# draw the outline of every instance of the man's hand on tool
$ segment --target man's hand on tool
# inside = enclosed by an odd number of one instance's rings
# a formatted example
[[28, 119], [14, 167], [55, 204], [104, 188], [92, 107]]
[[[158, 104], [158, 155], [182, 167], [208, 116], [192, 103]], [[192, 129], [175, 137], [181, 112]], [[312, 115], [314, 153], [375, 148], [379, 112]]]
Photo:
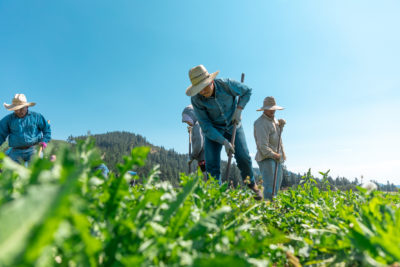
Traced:
[[189, 158], [187, 162], [189, 164], [191, 164], [192, 163], [194, 159], [193, 158]]
[[280, 128], [283, 128], [285, 126], [286, 122], [284, 119], [279, 119], [278, 122]]
[[238, 106], [235, 111], [235, 113], [234, 113], [232, 122], [235, 124], [239, 124], [241, 120], [241, 113], [243, 109], [242, 107]]
[[225, 139], [224, 143], [223, 144], [225, 148], [227, 155], [231, 154], [230, 153], [234, 154], [235, 152], [234, 148], [231, 143], [227, 140]]
[[281, 154], [277, 153], [274, 152], [273, 157], [274, 160], [279, 161], [280, 161], [281, 157]]

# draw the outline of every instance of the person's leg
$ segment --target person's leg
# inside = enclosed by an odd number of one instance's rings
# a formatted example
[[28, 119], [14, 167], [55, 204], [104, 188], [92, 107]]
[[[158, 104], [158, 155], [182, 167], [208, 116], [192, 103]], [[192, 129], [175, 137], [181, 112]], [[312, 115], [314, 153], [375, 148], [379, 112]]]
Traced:
[[264, 198], [265, 200], [270, 199], [271, 201], [272, 197], [273, 181], [274, 177], [274, 173], [275, 161], [272, 159], [264, 159], [263, 161], [257, 162], [259, 166], [263, 179], [263, 183], [264, 191], [263, 189]]
[[222, 147], [222, 145], [209, 139], [205, 136], [205, 152], [206, 170], [209, 174], [219, 181], [220, 185], [221, 184], [220, 171], [220, 155]]
[[36, 150], [34, 146], [31, 146], [33, 147], [23, 150], [22, 151], [22, 158], [24, 161], [29, 163], [33, 157], [36, 152]]
[[251, 185], [250, 183], [250, 188], [255, 182], [253, 171], [252, 162], [247, 145], [245, 138], [245, 135], [242, 127], [238, 127], [236, 134], [235, 143], [235, 157], [237, 165], [241, 173], [241, 178], [242, 176], [243, 182], [248, 176], [250, 179]]
[[11, 148], [13, 149], [9, 150], [8, 155], [12, 160], [18, 163], [21, 163], [23, 161], [22, 157], [21, 150]]

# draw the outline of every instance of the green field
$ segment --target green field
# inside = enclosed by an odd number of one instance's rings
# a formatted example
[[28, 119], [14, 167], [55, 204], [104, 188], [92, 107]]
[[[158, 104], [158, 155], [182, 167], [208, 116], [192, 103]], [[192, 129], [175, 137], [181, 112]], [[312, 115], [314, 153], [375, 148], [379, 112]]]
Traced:
[[144, 183], [130, 187], [129, 182], [132, 178], [127, 174], [127, 170], [134, 170], [145, 163], [149, 148], [143, 147], [134, 148], [131, 155], [124, 158], [118, 168], [119, 178], [112, 175], [106, 180], [93, 168], [100, 163], [100, 154], [89, 141], [79, 143], [75, 148], [59, 148], [55, 164], [44, 159], [36, 159], [29, 168], [21, 167], [0, 153], [0, 167], [2, 171], [0, 178], [0, 266], [230, 266], [394, 266], [400, 266], [400, 195], [379, 192], [332, 191], [328, 183], [323, 189], [316, 188], [314, 178], [309, 174], [304, 177], [301, 186], [281, 192], [273, 203], [253, 200], [250, 190], [239, 188], [229, 191], [225, 185], [221, 186], [211, 179], [204, 183], [201, 174], [181, 177], [181, 185], [178, 189], [165, 181], [160, 181], [157, 167], [145, 177], [139, 177]]

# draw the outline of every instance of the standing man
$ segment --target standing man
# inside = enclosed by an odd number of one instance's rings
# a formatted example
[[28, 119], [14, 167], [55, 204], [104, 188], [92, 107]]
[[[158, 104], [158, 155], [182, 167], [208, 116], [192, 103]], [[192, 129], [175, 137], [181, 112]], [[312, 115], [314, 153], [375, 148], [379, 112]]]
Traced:
[[34, 145], [40, 145], [43, 149], [47, 147], [47, 143], [51, 140], [51, 133], [50, 126], [46, 120], [41, 114], [28, 110], [28, 107], [34, 106], [37, 103], [28, 102], [24, 94], [16, 94], [12, 100], [12, 104], [8, 104], [4, 103], [4, 107], [8, 110], [14, 112], [4, 117], [0, 122], [0, 145], [3, 144], [8, 136], [8, 142], [11, 149], [8, 154], [11, 159], [17, 162], [23, 161], [28, 163], [36, 150]]
[[[186, 94], [191, 97], [191, 101], [196, 114], [205, 137], [205, 150], [206, 170], [221, 183], [220, 170], [220, 154], [223, 145], [227, 154], [234, 153], [236, 161], [244, 181], [248, 176], [250, 180], [249, 188], [257, 194], [257, 198], [261, 198], [261, 194], [255, 182], [251, 160], [245, 139], [243, 128], [241, 126], [241, 112], [249, 100], [251, 95], [251, 89], [245, 85], [236, 81], [228, 79], [215, 79], [219, 71], [210, 74], [202, 64], [189, 70], [189, 75], [192, 85], [187, 88]], [[231, 145], [232, 132], [234, 124], [238, 125], [234, 146]], [[241, 97], [238, 104], [236, 96]]]
[[188, 105], [182, 112], [182, 122], [186, 123], [188, 124], [188, 128], [190, 132], [192, 142], [191, 145], [191, 155], [189, 155], [189, 164], [191, 164], [193, 160], [197, 160], [198, 165], [203, 173], [206, 171], [205, 157], [204, 152], [204, 139], [202, 131], [199, 123], [197, 119], [192, 105]]
[[274, 116], [276, 110], [283, 110], [283, 108], [276, 105], [275, 99], [272, 97], [266, 97], [262, 107], [256, 111], [263, 111], [263, 114], [254, 122], [254, 134], [257, 147], [257, 153], [255, 158], [259, 166], [263, 179], [264, 195], [264, 199], [272, 199], [274, 175], [276, 166], [278, 167], [277, 174], [276, 188], [275, 192], [277, 193], [282, 182], [283, 173], [282, 168], [283, 161], [287, 159], [286, 158], [281, 141], [280, 149], [281, 153], [277, 153], [280, 134], [286, 122], [282, 119], [276, 120]]

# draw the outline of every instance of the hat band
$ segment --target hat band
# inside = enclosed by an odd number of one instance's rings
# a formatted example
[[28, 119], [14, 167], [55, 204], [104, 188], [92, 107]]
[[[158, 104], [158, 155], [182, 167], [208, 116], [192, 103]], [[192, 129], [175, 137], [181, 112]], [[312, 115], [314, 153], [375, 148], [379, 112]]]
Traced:
[[209, 73], [201, 73], [201, 74], [192, 78], [191, 79], [192, 85], [194, 86], [198, 84], [211, 76], [210, 75]]
[[27, 102], [19, 101], [12, 101], [12, 105], [16, 105], [14, 106], [19, 105], [27, 104]]

